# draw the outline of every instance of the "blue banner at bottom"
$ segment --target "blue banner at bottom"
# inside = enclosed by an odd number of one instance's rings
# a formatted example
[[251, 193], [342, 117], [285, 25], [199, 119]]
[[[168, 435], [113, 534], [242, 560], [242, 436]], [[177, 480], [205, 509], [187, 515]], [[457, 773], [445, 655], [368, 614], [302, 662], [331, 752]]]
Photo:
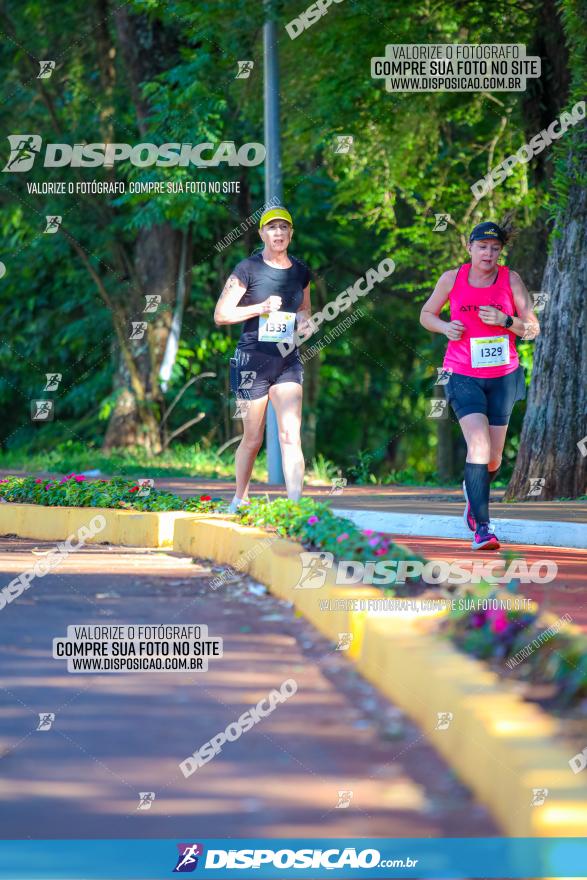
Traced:
[[254, 839], [195, 839], [191, 840], [147, 840], [137, 839], [103, 840], [34, 840], [0, 841], [0, 880], [163, 880], [183, 874], [225, 880], [250, 877], [277, 880], [284, 878], [364, 878], [413, 878], [417, 880], [471, 880], [480, 878], [587, 878], [587, 838], [465, 838], [461, 839], [381, 838], [312, 839], [304, 838]]

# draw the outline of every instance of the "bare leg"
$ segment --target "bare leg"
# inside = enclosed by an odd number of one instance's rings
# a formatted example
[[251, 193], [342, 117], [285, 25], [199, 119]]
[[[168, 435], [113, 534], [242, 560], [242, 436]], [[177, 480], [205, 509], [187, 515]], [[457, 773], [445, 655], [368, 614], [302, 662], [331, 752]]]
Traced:
[[250, 480], [255, 460], [263, 441], [264, 427], [268, 396], [249, 401], [246, 416], [243, 420], [243, 437], [235, 453], [236, 477], [236, 495], [239, 499], [247, 500]]
[[490, 429], [487, 418], [484, 414], [478, 413], [474, 413], [463, 417], [459, 421], [467, 446], [467, 452], [466, 461], [471, 463], [480, 464], [489, 464], [491, 452]]
[[300, 434], [301, 428], [302, 402], [302, 386], [294, 382], [284, 382], [273, 385], [269, 390], [269, 396], [275, 410], [278, 425], [284, 475], [288, 497], [293, 500], [299, 500], [302, 493], [305, 464], [302, 451]]
[[508, 425], [489, 425], [490, 445], [490, 459], [488, 465], [489, 471], [492, 472], [498, 469], [501, 463], [503, 450], [505, 443]]

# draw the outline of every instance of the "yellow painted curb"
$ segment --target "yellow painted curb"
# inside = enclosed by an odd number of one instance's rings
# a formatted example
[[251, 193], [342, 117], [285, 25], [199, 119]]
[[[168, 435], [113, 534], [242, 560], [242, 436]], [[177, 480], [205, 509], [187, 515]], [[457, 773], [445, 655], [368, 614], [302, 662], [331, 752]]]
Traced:
[[104, 529], [95, 534], [84, 537], [85, 543], [107, 543], [121, 545], [153, 548], [173, 546], [175, 523], [183, 519], [194, 519], [211, 516], [181, 511], [146, 512], [100, 508], [57, 507], [26, 504], [7, 503], [0, 505], [0, 535], [14, 534], [18, 537], [48, 541], [59, 541], [76, 534], [81, 527], [89, 527], [90, 521], [101, 515], [106, 521]]

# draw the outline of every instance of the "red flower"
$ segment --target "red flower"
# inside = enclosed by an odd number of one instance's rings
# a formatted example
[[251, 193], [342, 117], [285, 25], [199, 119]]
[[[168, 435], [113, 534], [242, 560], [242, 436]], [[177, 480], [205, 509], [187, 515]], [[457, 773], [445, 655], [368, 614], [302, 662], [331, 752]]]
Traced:
[[210, 501], [212, 500], [211, 496], [207, 495], [203, 495], [201, 496], [200, 497], [200, 501]]
[[135, 486], [130, 489], [131, 494], [139, 490], [140, 487], [139, 486]]

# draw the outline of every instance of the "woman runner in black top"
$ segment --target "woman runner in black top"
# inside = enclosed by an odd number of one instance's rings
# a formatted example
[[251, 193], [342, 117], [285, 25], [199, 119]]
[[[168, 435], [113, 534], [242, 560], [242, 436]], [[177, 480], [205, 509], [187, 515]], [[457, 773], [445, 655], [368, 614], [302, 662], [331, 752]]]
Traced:
[[262, 444], [268, 399], [273, 404], [277, 419], [284, 474], [288, 498], [298, 501], [302, 492], [304, 465], [300, 436], [301, 424], [303, 369], [297, 347], [284, 356], [278, 343], [292, 342], [294, 331], [307, 329], [310, 315], [310, 273], [304, 263], [287, 253], [293, 234], [293, 221], [287, 209], [278, 207], [267, 211], [261, 216], [259, 233], [264, 245], [263, 251], [240, 262], [229, 277], [216, 306], [214, 320], [217, 325], [244, 323], [235, 354], [237, 375], [232, 389], [236, 394], [243, 415], [243, 437], [236, 451], [236, 492], [230, 507], [232, 513], [248, 501], [249, 483], [255, 459]]

